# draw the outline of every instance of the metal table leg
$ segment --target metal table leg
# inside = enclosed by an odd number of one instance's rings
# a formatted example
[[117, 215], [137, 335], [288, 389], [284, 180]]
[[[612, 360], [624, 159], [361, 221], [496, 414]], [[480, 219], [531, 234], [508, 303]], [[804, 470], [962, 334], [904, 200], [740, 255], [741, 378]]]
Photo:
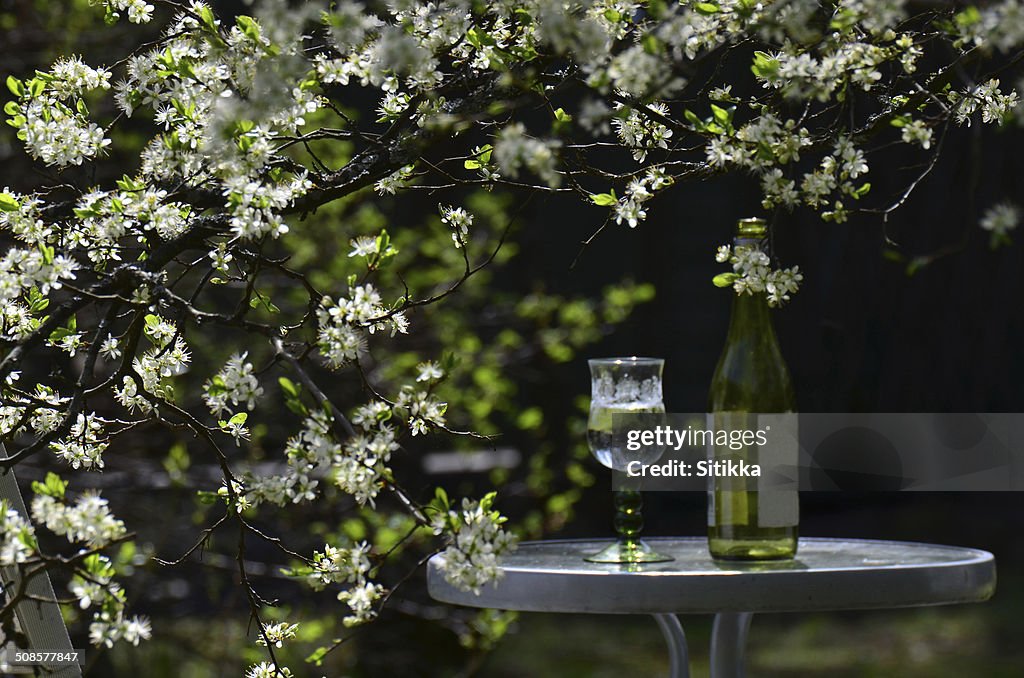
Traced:
[[743, 612], [741, 613], [720, 613], [715, 615], [711, 643], [710, 672], [711, 678], [743, 678], [745, 674], [745, 657], [746, 641], [753, 613]]
[[670, 663], [670, 678], [690, 678], [687, 643], [684, 631], [680, 622], [675, 614], [654, 614], [653, 616], [659, 627], [668, 646]]

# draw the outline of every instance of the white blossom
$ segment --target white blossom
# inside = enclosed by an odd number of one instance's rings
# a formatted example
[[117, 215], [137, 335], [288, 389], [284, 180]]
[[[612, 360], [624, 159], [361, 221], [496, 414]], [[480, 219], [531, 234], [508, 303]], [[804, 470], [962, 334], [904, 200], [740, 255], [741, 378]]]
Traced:
[[129, 21], [136, 24], [147, 23], [151, 20], [154, 9], [153, 5], [148, 3], [143, 0], [105, 0], [105, 4], [112, 13], [113, 18], [118, 18], [121, 11], [127, 11], [128, 15]]
[[611, 121], [622, 144], [633, 149], [632, 153], [634, 158], [637, 162], [643, 162], [646, 158], [648, 151], [655, 148], [668, 149], [668, 141], [673, 135], [673, 131], [657, 119], [656, 116], [665, 116], [668, 112], [667, 106], [658, 102], [647, 105], [648, 112], [626, 107], [620, 104], [616, 107], [617, 116]]
[[437, 363], [429, 361], [418, 364], [416, 382], [435, 381], [440, 379], [444, 376], [444, 372]]
[[918, 120], [914, 120], [905, 124], [902, 128], [902, 132], [901, 137], [904, 142], [917, 144], [922, 148], [927, 150], [931, 147], [933, 135], [933, 131], [924, 121]]
[[1019, 206], [1010, 202], [1001, 202], [987, 209], [980, 222], [980, 227], [991, 234], [990, 239], [990, 245], [994, 248], [1011, 243], [1010, 233], [1017, 229], [1022, 219], [1022, 211]]
[[229, 404], [236, 406], [244, 403], [247, 409], [251, 411], [255, 408], [258, 399], [264, 392], [255, 375], [252, 363], [246, 361], [248, 352], [233, 354], [222, 369], [211, 379], [204, 384], [204, 402], [213, 414], [221, 416], [229, 410]]
[[246, 670], [245, 678], [291, 678], [293, 675], [288, 667], [275, 665], [273, 662], [264, 661], [257, 664], [252, 665]]
[[999, 86], [1001, 82], [997, 79], [990, 79], [986, 83], [967, 89], [960, 93], [950, 92], [950, 100], [957, 104], [955, 116], [958, 123], [970, 126], [973, 115], [980, 109], [983, 123], [1001, 123], [1016, 107], [1020, 100], [1016, 91], [1012, 90], [1008, 93], [1003, 93]]
[[505, 519], [490, 508], [494, 496], [489, 496], [479, 501], [464, 499], [460, 510], [450, 509], [435, 515], [431, 521], [436, 534], [451, 533], [450, 545], [441, 553], [440, 568], [448, 582], [462, 590], [479, 594], [483, 586], [499, 579], [503, 576], [499, 560], [502, 555], [515, 549], [515, 537], [501, 527]]
[[512, 177], [518, 177], [521, 169], [525, 168], [537, 175], [550, 186], [555, 187], [560, 186], [562, 178], [557, 169], [557, 154], [562, 144], [557, 140], [542, 140], [527, 136], [523, 123], [516, 122], [506, 126], [498, 133], [494, 144], [493, 159], [500, 169]]
[[996, 205], [988, 209], [980, 222], [980, 226], [985, 230], [998, 234], [1005, 234], [1016, 229], [1021, 220], [1021, 209], [1015, 205], [1010, 203], [1005, 202]]
[[0, 566], [8, 567], [25, 562], [34, 552], [35, 535], [34, 530], [30, 522], [16, 510], [9, 505], [8, 500], [0, 500]]
[[295, 637], [298, 628], [298, 624], [290, 624], [285, 622], [264, 625], [262, 628], [262, 633], [257, 636], [257, 643], [261, 645], [267, 645], [268, 642], [278, 648], [283, 647], [284, 641]]
[[372, 566], [370, 558], [370, 545], [365, 541], [354, 544], [350, 547], [337, 547], [326, 544], [323, 552], [315, 552], [313, 556], [313, 570], [309, 579], [311, 585], [318, 589], [328, 585], [337, 584], [348, 585], [338, 593], [338, 599], [347, 604], [350, 612], [342, 621], [347, 626], [354, 626], [372, 620], [376, 615], [376, 605], [385, 591], [382, 586], [369, 580], [368, 576]]
[[71, 542], [82, 542], [93, 547], [101, 547], [124, 536], [126, 532], [123, 522], [112, 515], [105, 499], [94, 493], [85, 493], [70, 505], [52, 496], [38, 493], [32, 500], [32, 514], [34, 519], [56, 534], [64, 536]]
[[69, 431], [67, 436], [54, 441], [50, 443], [50, 449], [70, 464], [73, 468], [100, 469], [104, 467], [103, 453], [110, 444], [104, 430], [104, 420], [93, 413], [79, 413]]
[[110, 334], [104, 341], [100, 349], [100, 354], [110, 360], [117, 360], [122, 354], [118, 339]]
[[803, 278], [798, 266], [785, 269], [772, 269], [768, 255], [757, 246], [743, 246], [731, 247], [727, 245], [717, 249], [716, 260], [720, 263], [731, 262], [733, 270], [730, 281], [724, 284], [730, 284], [738, 295], [746, 294], [751, 295], [765, 293], [769, 306], [774, 307], [782, 305], [789, 300], [792, 294], [798, 291]]
[[453, 231], [451, 236], [456, 248], [462, 247], [468, 241], [469, 228], [473, 223], [474, 216], [461, 207], [457, 207], [438, 205], [441, 215], [441, 221]]
[[407, 186], [412, 176], [415, 169], [415, 165], [407, 165], [375, 183], [374, 188], [381, 194], [388, 194], [393, 195], [399, 190]]
[[102, 611], [96, 614], [89, 628], [90, 642], [96, 646], [112, 647], [115, 642], [123, 640], [137, 646], [141, 640], [150, 639], [152, 631], [150, 623], [146, 618], [138, 616], [127, 618], [120, 611], [115, 615]]

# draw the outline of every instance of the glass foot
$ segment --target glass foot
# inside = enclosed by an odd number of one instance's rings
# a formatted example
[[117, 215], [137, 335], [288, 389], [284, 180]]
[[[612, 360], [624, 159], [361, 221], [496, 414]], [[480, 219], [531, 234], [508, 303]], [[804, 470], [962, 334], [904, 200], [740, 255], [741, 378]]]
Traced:
[[666, 562], [674, 560], [673, 557], [661, 554], [650, 548], [645, 542], [638, 540], [636, 541], [622, 542], [618, 541], [613, 543], [599, 552], [584, 558], [585, 561], [597, 563], [643, 563]]

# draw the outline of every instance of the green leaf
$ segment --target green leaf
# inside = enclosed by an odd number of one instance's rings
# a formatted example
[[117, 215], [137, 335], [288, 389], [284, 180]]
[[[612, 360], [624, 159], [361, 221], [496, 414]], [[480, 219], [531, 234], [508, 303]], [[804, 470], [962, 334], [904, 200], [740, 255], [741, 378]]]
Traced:
[[0, 210], [7, 212], [18, 211], [20, 208], [20, 204], [14, 195], [10, 193], [4, 192], [0, 194]]
[[41, 293], [38, 287], [32, 287], [29, 291], [28, 297], [30, 312], [37, 313], [44, 311], [49, 305], [49, 299]]
[[46, 477], [44, 482], [34, 481], [32, 484], [33, 493], [49, 496], [59, 499], [64, 499], [66, 489], [68, 482], [63, 480], [55, 473], [49, 472]]
[[735, 109], [727, 110], [713, 103], [712, 102], [711, 108], [714, 119], [723, 126], [727, 127], [731, 124], [733, 113]]
[[439, 504], [443, 510], [447, 510], [450, 505], [449, 499], [447, 493], [443, 488], [439, 486], [435, 490], [435, 499]]
[[117, 186], [123, 191], [128, 192], [138, 192], [145, 189], [145, 184], [139, 181], [133, 179], [127, 175], [123, 175], [121, 179], [116, 182]]
[[469, 29], [467, 32], [467, 40], [475, 47], [479, 49], [483, 46], [494, 46], [497, 44], [494, 38], [486, 32], [478, 28], [474, 27]]
[[201, 21], [204, 26], [211, 31], [216, 32], [216, 21], [212, 9], [208, 6], [202, 6], [198, 13]]
[[310, 655], [305, 658], [305, 662], [314, 664], [318, 666], [322, 665], [323, 658], [326, 656], [330, 649], [330, 648], [322, 646], [313, 651]]
[[694, 7], [697, 12], [707, 15], [718, 13], [720, 9], [718, 5], [710, 2], [698, 2]]
[[300, 394], [300, 387], [286, 377], [279, 377], [278, 381], [281, 388], [287, 395], [297, 399]]
[[962, 28], [966, 28], [976, 24], [981, 20], [981, 14], [978, 8], [974, 6], [968, 6], [968, 7], [956, 15], [954, 19], [958, 27]]
[[134, 542], [124, 542], [121, 546], [118, 552], [117, 561], [122, 564], [131, 564], [137, 551], [137, 548]]
[[18, 97], [22, 97], [25, 91], [24, 84], [12, 75], [9, 75], [6, 80], [7, 86], [11, 93]]
[[729, 287], [741, 276], [733, 272], [728, 272], [726, 273], [722, 273], [715, 276], [712, 281], [715, 286], [720, 288]]
[[21, 111], [20, 105], [15, 101], [8, 101], [4, 107], [4, 111], [7, 115], [14, 116], [18, 115]]
[[67, 328], [58, 328], [49, 334], [51, 335], [48, 338], [50, 342], [54, 344], [60, 342], [64, 338], [72, 334]]
[[273, 304], [268, 295], [264, 294], [258, 290], [254, 290], [254, 296], [251, 297], [249, 301], [249, 306], [254, 309], [261, 306], [271, 313], [280, 313], [280, 308]]
[[245, 35], [255, 42], [259, 42], [260, 33], [260, 29], [258, 24], [252, 17], [241, 15], [236, 18], [236, 23]]
[[871, 182], [867, 182], [855, 189], [854, 193], [855, 197], [859, 199], [866, 195], [870, 192], [871, 188]]
[[912, 276], [931, 262], [930, 258], [923, 256], [918, 256], [910, 260], [906, 267], [905, 271], [907, 276]]
[[228, 424], [233, 425], [244, 425], [246, 421], [248, 416], [246, 412], [240, 412], [235, 414], [229, 419]]
[[660, 19], [667, 11], [667, 3], [663, 0], [648, 0], [647, 7], [647, 12], [653, 19]]
[[842, 32], [846, 32], [855, 26], [858, 20], [858, 14], [848, 8], [842, 8], [836, 12], [831, 20], [829, 25], [831, 29]]
[[652, 34], [648, 33], [641, 38], [641, 44], [645, 53], [653, 55], [661, 55], [664, 51], [664, 45], [657, 37]]
[[596, 204], [600, 206], [611, 206], [617, 204], [618, 201], [613, 190], [611, 193], [591, 194], [590, 199]]
[[882, 251], [883, 258], [891, 262], [900, 263], [904, 262], [906, 258], [903, 254], [896, 250], [887, 248]]
[[991, 250], [996, 250], [1004, 246], [1008, 246], [1013, 244], [1012, 237], [1007, 233], [992, 232], [990, 239], [989, 246]]
[[475, 159], [471, 159], [464, 161], [464, 167], [467, 169], [479, 169], [489, 162], [493, 148], [490, 144], [489, 144], [479, 148]]
[[752, 72], [757, 76], [761, 78], [768, 78], [776, 74], [779, 67], [779, 63], [777, 59], [773, 59], [770, 55], [762, 51], [756, 51], [754, 55], [754, 62], [751, 68]]
[[300, 400], [292, 398], [287, 398], [285, 404], [288, 409], [294, 413], [301, 416], [308, 416], [309, 412], [305, 405]]

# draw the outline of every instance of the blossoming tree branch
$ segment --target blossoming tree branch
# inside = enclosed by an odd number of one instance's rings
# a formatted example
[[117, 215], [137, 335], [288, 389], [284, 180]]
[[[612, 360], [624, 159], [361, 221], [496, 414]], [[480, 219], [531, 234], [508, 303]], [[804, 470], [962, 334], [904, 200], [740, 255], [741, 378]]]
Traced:
[[[108, 0], [96, 3], [109, 22], [162, 23], [162, 32], [98, 64], [68, 55], [43, 72], [9, 74], [5, 116], [48, 179], [45, 186], [19, 187], [14, 176], [0, 194], [0, 227], [7, 239], [0, 273], [0, 434], [9, 468], [34, 455], [53, 455], [66, 469], [33, 486], [30, 517], [2, 506], [0, 564], [31, 574], [70, 569], [70, 603], [91, 611], [90, 640], [100, 646], [150, 637], [150, 622], [131, 614], [111, 548], [131, 539], [131, 519], [116, 518], [102, 496], [74, 491], [75, 476], [117, 466], [120, 437], [152, 424], [190, 432], [221, 469], [221, 486], [207, 489], [224, 510], [179, 553], [161, 555], [171, 569], [229, 530], [237, 532], [235, 564], [266, 660], [249, 668], [249, 676], [290, 675], [275, 654], [302, 622], [266, 622], [267, 602], [246, 569], [246, 543], [268, 542], [293, 564], [289, 576], [337, 593], [348, 626], [371, 621], [398, 582], [377, 581], [389, 552], [368, 540], [328, 544], [310, 554], [292, 549], [295, 534], [267, 534], [253, 520], [265, 510], [347, 496], [348, 506], [370, 506], [388, 496], [446, 552], [448, 579], [466, 589], [478, 589], [499, 575], [498, 558], [515, 544], [490, 495], [451, 501], [443, 491], [427, 502], [407, 491], [390, 464], [408, 438], [424, 434], [474, 435], [450, 429], [438, 390], [449, 369], [441, 355], [427, 356], [399, 386], [376, 384], [365, 358], [396, 334], [417, 333], [417, 310], [443, 302], [491, 261], [495, 252], [471, 249], [475, 216], [458, 198], [467, 187], [575, 195], [595, 227], [640, 226], [672, 185], [737, 172], [760, 185], [765, 210], [809, 209], [837, 223], [860, 211], [888, 220], [935, 167], [951, 126], [1012, 124], [1024, 118], [1015, 86], [1024, 52], [1024, 2], [1004, 0], [974, 4], [877, 0], [558, 1], [538, 0], [257, 3], [252, 14], [225, 19], [203, 2]], [[324, 289], [289, 263], [289, 228], [333, 201], [372, 190], [387, 195], [430, 191], [462, 261], [441, 290], [379, 282], [396, 259], [390, 234], [352, 237], [349, 272]], [[294, 436], [274, 453], [286, 470], [269, 476], [252, 470], [248, 439], [272, 388], [288, 403]], [[201, 399], [174, 389], [189, 365], [195, 336], [244, 336], [221, 369], [206, 375]], [[772, 285], [779, 304], [796, 288], [800, 274], [721, 252], [720, 261], [734, 259], [737, 293]], [[102, 166], [125, 125], [149, 130], [141, 155], [116, 183], [95, 185], [90, 167]], [[911, 146], [920, 163], [896, 172], [905, 189], [891, 196], [871, 191], [872, 153], [895, 143]], [[993, 204], [981, 223], [1001, 245], [1021, 218], [1016, 204]], [[42, 527], [68, 539], [66, 555], [44, 553], [35, 534]], [[365, 399], [335, 403], [324, 384], [349, 379]], [[38, 363], [64, 365], [58, 376], [26, 384], [25, 367]], [[333, 143], [353, 149], [341, 165], [317, 151]], [[6, 619], [20, 601], [16, 594], [3, 604]], [[300, 293], [272, 297], [271, 287]]]

